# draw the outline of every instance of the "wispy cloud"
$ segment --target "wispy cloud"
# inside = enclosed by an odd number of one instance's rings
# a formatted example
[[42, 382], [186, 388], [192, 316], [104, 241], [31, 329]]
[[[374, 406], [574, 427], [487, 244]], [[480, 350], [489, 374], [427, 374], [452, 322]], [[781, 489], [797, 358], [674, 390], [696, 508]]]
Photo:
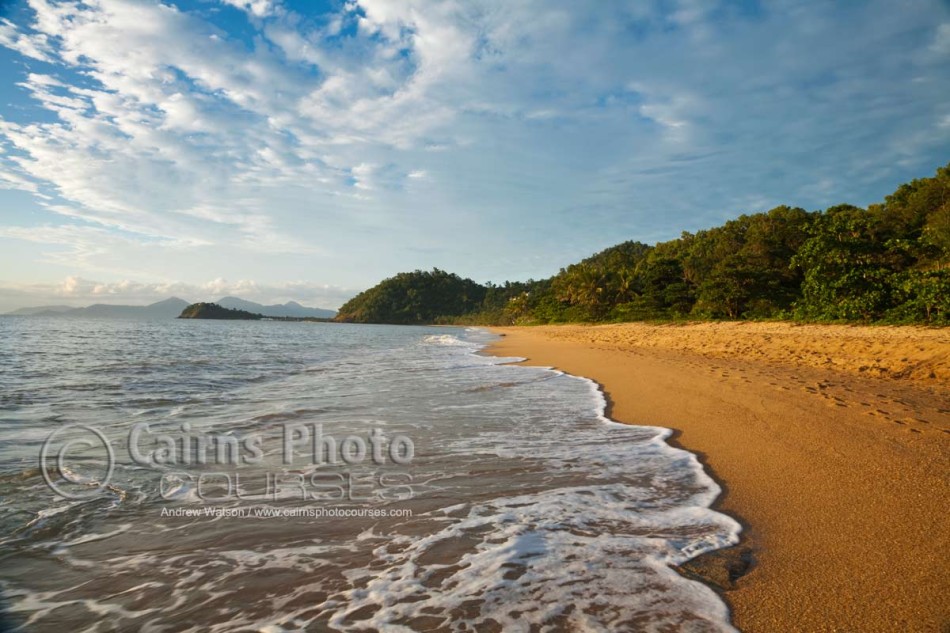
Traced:
[[15, 25], [7, 19], [0, 19], [0, 45], [7, 47], [26, 57], [45, 62], [51, 62], [51, 47], [47, 37], [44, 33], [26, 34], [18, 31]]
[[13, 246], [0, 256], [23, 267], [24, 244], [34, 245], [23, 279], [41, 281], [51, 274], [186, 280], [222, 275], [275, 281], [299, 275], [359, 288], [398, 270], [438, 265], [482, 280], [546, 275], [575, 258], [622, 239], [660, 240], [780, 201], [812, 208], [845, 200], [868, 203], [909, 177], [927, 174], [944, 159], [950, 138], [949, 9], [937, 0], [910, 0], [899, 13], [882, 0], [854, 5], [820, 2], [729, 3], [725, 2], [616, 3], [592, 12], [573, 1], [352, 0], [321, 12], [304, 12], [274, 0], [231, 0], [183, 6], [156, 0], [28, 0], [21, 19], [0, 21], [0, 43], [19, 61], [3, 73], [4, 90], [17, 99], [0, 109], [0, 239]]

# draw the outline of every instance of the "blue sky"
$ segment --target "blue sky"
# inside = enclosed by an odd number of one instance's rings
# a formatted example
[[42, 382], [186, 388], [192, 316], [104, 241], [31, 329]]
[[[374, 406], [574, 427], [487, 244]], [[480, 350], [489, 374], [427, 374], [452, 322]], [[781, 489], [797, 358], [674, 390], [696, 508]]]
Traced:
[[664, 0], [652, 2], [449, 0], [313, 2], [298, 0], [86, 0], [18, 0], [4, 3], [0, 34], [0, 310], [45, 303], [145, 303], [175, 294], [194, 301], [231, 294], [268, 302], [293, 299], [330, 308], [394, 272], [437, 266], [480, 281], [539, 278], [602, 248], [630, 238], [652, 243], [785, 203], [816, 210], [842, 201], [865, 205], [950, 160], [950, 8], [937, 0], [882, 2]]

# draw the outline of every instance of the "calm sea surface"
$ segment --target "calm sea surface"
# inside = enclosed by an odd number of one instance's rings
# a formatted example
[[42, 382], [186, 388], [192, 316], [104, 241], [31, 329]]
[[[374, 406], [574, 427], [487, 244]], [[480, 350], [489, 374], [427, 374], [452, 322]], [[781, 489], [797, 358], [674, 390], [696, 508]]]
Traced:
[[281, 322], [135, 321], [0, 317], [0, 585], [5, 624], [35, 631], [732, 631], [725, 606], [711, 589], [675, 574], [670, 565], [738, 540], [738, 523], [708, 508], [719, 491], [691, 454], [665, 445], [665, 429], [617, 425], [602, 417], [603, 398], [590, 381], [539, 368], [511, 366], [476, 352], [493, 337], [475, 329], [372, 326]]

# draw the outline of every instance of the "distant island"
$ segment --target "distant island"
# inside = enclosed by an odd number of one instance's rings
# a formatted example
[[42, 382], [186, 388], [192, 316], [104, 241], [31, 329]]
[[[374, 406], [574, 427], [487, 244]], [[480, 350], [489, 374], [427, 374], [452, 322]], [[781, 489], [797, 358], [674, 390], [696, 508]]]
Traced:
[[243, 310], [226, 308], [214, 303], [200, 302], [187, 306], [177, 318], [184, 319], [206, 319], [229, 320], [259, 320], [264, 318], [262, 314], [253, 313]]
[[484, 285], [442, 270], [402, 272], [353, 297], [338, 310], [337, 321], [358, 323], [519, 325], [548, 323], [713, 320], [780, 320], [906, 324], [950, 325], [950, 165], [938, 169], [935, 177], [918, 179], [900, 186], [882, 202], [861, 208], [843, 203], [818, 212], [781, 205], [767, 212], [744, 215], [718, 226], [653, 245], [628, 240], [566, 267], [549, 279]]
[[238, 309], [224, 307], [216, 303], [200, 302], [186, 307], [177, 318], [184, 319], [238, 320], [256, 320], [298, 322], [333, 322], [335, 319], [320, 317], [270, 316]]
[[[172, 297], [146, 306], [97, 304], [85, 307], [73, 307], [61, 305], [54, 305], [20, 308], [9, 313], [5, 316], [48, 317], [115, 318], [120, 319], [173, 319], [179, 317], [186, 308], [190, 307], [193, 303], [177, 297]], [[330, 320], [337, 314], [332, 310], [306, 307], [292, 300], [282, 304], [266, 305], [231, 296], [226, 296], [212, 303], [224, 308], [246, 311], [267, 318], [282, 320]]]

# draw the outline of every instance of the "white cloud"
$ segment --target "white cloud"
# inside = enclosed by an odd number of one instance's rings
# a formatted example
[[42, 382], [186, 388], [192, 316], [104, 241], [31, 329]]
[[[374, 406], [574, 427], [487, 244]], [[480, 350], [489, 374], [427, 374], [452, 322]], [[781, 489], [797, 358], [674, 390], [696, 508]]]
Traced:
[[351, 171], [354, 182], [353, 186], [359, 189], [368, 190], [373, 189], [371, 179], [376, 167], [375, 165], [366, 163], [361, 163], [352, 167]]
[[229, 5], [247, 12], [256, 17], [264, 17], [273, 14], [276, 9], [276, 2], [269, 0], [220, 0], [224, 4]]
[[51, 48], [47, 36], [43, 34], [30, 35], [18, 32], [15, 25], [7, 19], [0, 19], [0, 45], [10, 48], [27, 57], [46, 62], [51, 62]]

